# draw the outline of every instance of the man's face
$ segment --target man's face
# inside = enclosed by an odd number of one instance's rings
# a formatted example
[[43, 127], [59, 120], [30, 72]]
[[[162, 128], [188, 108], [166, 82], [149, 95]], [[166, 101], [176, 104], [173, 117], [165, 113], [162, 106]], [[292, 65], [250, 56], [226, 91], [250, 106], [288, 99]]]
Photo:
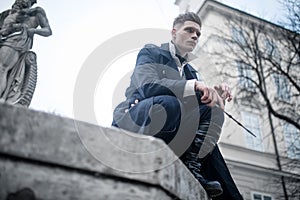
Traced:
[[179, 24], [174, 27], [172, 31], [172, 40], [175, 45], [177, 48], [181, 56], [183, 56], [187, 53], [193, 51], [193, 50], [197, 44], [199, 38], [201, 33], [200, 34], [201, 27], [196, 23], [192, 21], [185, 21], [184, 24]]

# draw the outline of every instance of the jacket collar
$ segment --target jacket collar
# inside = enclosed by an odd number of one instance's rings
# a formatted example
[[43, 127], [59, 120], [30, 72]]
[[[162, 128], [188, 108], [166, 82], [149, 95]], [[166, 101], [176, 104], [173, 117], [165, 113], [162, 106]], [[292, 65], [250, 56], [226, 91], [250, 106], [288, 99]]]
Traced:
[[[175, 46], [172, 42], [169, 43], [165, 43], [161, 44], [161, 47], [160, 47], [162, 51], [161, 50], [161, 55], [168, 59], [169, 61], [169, 66], [173, 66], [178, 72], [178, 69], [176, 61], [175, 60], [177, 59], [173, 59], [172, 55], [172, 51], [175, 52], [177, 51], [171, 50], [170, 49], [170, 43], [173, 45], [173, 46], [175, 50]], [[200, 77], [197, 71], [193, 67], [188, 64], [187, 66], [188, 68], [192, 73], [195, 79], [200, 80]], [[196, 57], [196, 56], [191, 53], [189, 53], [188, 56], [188, 61], [190, 61], [198, 57]]]
[[[172, 57], [176, 56], [176, 48], [173, 42], [171, 40], [169, 43], [165, 43], [161, 44], [161, 49], [164, 50], [162, 54], [166, 57], [170, 59], [172, 59]], [[187, 62], [189, 62], [197, 58], [198, 57], [191, 53], [188, 53], [185, 58]], [[171, 53], [171, 58], [170, 56]]]

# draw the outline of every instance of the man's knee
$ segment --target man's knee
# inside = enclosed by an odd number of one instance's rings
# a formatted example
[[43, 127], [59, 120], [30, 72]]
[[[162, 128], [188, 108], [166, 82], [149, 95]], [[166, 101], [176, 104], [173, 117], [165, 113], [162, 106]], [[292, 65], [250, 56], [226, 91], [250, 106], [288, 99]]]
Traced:
[[151, 119], [157, 123], [162, 125], [162, 127], [161, 131], [167, 131], [176, 132], [177, 129], [179, 125], [181, 116], [181, 105], [177, 98], [172, 96], [165, 95], [161, 96], [154, 97], [153, 102], [153, 108], [151, 111]]
[[208, 106], [204, 104], [202, 104], [199, 106], [200, 114], [200, 121], [210, 121], [211, 117], [211, 111], [212, 111], [211, 107]]
[[161, 115], [166, 115], [166, 123], [172, 123], [176, 124], [180, 122], [181, 112], [181, 105], [178, 99], [175, 97], [173, 96], [164, 95], [160, 96], [154, 97], [153, 103], [155, 107], [156, 106], [159, 105], [160, 109], [159, 107], [155, 112], [157, 113], [156, 116], [156, 117], [160, 118], [163, 116]]
[[162, 96], [158, 96], [154, 97], [153, 104], [158, 104], [164, 107], [164, 108], [167, 112], [176, 114], [180, 113], [181, 107], [179, 101], [176, 97], [167, 95], [160, 95]]
[[204, 104], [203, 104], [201, 105], [200, 106], [200, 121], [209, 121], [220, 125], [221, 126], [223, 125], [224, 121], [224, 115], [223, 110], [217, 107], [210, 107]]
[[216, 124], [217, 124], [221, 127], [223, 126], [224, 120], [224, 114], [223, 110], [217, 107], [213, 107], [211, 110], [211, 121]]

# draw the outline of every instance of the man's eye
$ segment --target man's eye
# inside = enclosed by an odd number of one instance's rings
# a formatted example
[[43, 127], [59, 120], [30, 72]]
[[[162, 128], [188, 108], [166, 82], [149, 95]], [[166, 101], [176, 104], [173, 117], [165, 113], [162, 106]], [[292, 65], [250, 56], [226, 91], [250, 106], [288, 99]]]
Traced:
[[188, 28], [190, 27], [183, 29], [187, 32], [192, 34], [192, 33], [196, 32], [197, 37], [200, 37], [201, 33], [197, 30], [193, 28]]
[[193, 33], [194, 31], [194, 29], [192, 28], [186, 28], [185, 30], [189, 33]]

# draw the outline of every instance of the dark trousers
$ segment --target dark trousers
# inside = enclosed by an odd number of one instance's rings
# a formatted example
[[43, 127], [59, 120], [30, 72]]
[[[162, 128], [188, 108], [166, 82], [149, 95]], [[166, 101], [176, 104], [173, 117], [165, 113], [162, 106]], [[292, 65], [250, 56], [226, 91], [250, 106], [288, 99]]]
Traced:
[[[175, 153], [179, 156], [193, 146], [193, 143], [196, 133], [201, 134], [206, 138], [203, 147], [203, 157], [212, 150], [218, 140], [224, 119], [223, 113], [217, 108], [213, 109], [203, 104], [195, 97], [187, 98], [180, 100], [174, 96], [164, 95], [144, 99], [130, 108], [127, 114], [127, 120], [133, 121], [140, 129], [140, 133], [153, 136], [164, 140]], [[130, 130], [131, 126], [121, 127], [115, 121], [112, 125], [122, 128], [124, 128], [130, 131], [136, 132], [136, 130]]]

